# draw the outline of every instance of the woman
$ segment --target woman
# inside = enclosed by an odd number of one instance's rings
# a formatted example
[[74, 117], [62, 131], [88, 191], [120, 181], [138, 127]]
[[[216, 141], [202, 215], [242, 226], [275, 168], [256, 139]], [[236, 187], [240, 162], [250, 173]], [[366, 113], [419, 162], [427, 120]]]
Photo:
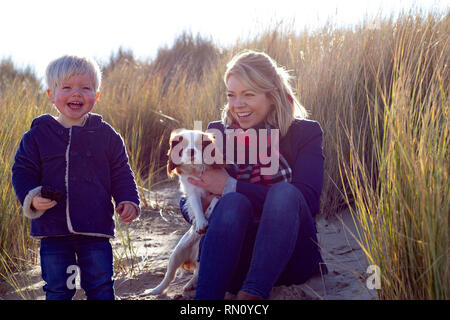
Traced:
[[[253, 51], [246, 51], [231, 59], [224, 77], [227, 88], [228, 102], [223, 111], [222, 121], [210, 123], [207, 129], [217, 129], [226, 136], [234, 130], [238, 133], [234, 150], [224, 150], [227, 156], [242, 160], [227, 170], [219, 169], [208, 170], [199, 175], [200, 181], [191, 179], [190, 183], [205, 188], [210, 194], [204, 207], [217, 195], [221, 196], [211, 216], [208, 229], [202, 241], [200, 256], [200, 267], [195, 299], [223, 299], [226, 291], [237, 293], [237, 299], [268, 299], [273, 285], [301, 284], [313, 276], [328, 273], [323, 263], [318, 246], [314, 218], [318, 212], [323, 176], [322, 131], [317, 122], [306, 120], [307, 113], [295, 98], [289, 82], [290, 77], [286, 70], [280, 67], [266, 54]], [[252, 163], [250, 154], [254, 143], [258, 143], [258, 155], [266, 151], [272, 161], [276, 161], [278, 171], [268, 174], [262, 172], [269, 166], [258, 157], [258, 161]], [[244, 138], [247, 129], [264, 130], [268, 137], [258, 135], [256, 139]], [[279, 142], [279, 152], [267, 150]], [[244, 155], [239, 159], [239, 144], [243, 145]], [[268, 143], [261, 144], [266, 138]]]

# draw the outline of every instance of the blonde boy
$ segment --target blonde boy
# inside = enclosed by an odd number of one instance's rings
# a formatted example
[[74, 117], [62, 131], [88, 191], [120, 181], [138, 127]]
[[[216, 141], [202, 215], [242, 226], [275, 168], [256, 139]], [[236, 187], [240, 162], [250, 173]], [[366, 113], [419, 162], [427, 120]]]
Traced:
[[101, 73], [97, 64], [91, 59], [74, 56], [63, 56], [51, 62], [46, 70], [47, 91], [49, 98], [59, 112], [57, 118], [45, 113], [32, 121], [30, 130], [24, 134], [17, 152], [12, 170], [12, 181], [17, 196], [22, 205], [25, 216], [31, 219], [31, 236], [41, 239], [40, 251], [42, 276], [46, 283], [44, 287], [47, 299], [71, 299], [76, 290], [69, 280], [74, 266], [79, 266], [81, 283], [88, 299], [114, 299], [113, 280], [113, 258], [110, 240], [114, 235], [114, 209], [112, 197], [117, 205], [116, 209], [124, 222], [130, 222], [139, 215], [139, 198], [134, 177], [129, 165], [125, 147], [121, 136], [99, 115], [90, 112], [99, 98], [99, 90], [101, 82]]

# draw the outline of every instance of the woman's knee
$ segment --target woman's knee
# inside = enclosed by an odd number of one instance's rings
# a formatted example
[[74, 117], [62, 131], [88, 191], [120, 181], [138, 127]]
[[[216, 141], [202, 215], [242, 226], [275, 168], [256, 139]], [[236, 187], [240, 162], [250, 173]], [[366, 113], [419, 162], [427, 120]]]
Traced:
[[289, 183], [285, 182], [280, 182], [275, 184], [270, 188], [268, 192], [267, 197], [273, 198], [284, 201], [288, 200], [297, 199], [301, 194], [300, 190], [299, 190], [293, 185]]
[[269, 205], [270, 206], [277, 207], [294, 206], [298, 208], [303, 205], [304, 199], [300, 191], [293, 185], [289, 183], [285, 182], [280, 182], [273, 185], [269, 190], [266, 197], [265, 206]]
[[300, 190], [293, 185], [289, 183], [285, 182], [281, 182], [275, 184], [270, 188], [266, 197], [265, 203], [264, 207], [265, 211], [272, 212], [277, 215], [279, 211], [283, 211], [285, 216], [288, 212], [292, 212], [292, 214], [299, 214], [301, 218], [305, 214], [310, 214], [309, 206], [308, 205]]
[[221, 225], [234, 225], [240, 221], [244, 221], [246, 222], [254, 216], [253, 207], [251, 203], [247, 197], [239, 193], [235, 192], [231, 192], [226, 194], [222, 196], [213, 212], [211, 217], [210, 224], [217, 220]]

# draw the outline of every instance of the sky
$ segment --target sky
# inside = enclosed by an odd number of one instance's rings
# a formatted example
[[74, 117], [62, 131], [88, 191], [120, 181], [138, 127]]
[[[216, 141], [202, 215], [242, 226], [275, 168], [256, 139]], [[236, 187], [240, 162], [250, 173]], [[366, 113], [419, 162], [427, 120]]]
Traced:
[[138, 0], [75, 0], [71, 1], [53, 0], [0, 0], [0, 59], [11, 58], [18, 68], [32, 67], [39, 78], [43, 77], [48, 62], [64, 54], [90, 55], [100, 62], [105, 61], [120, 48], [132, 50], [135, 57], [144, 60], [154, 58], [159, 48], [171, 45], [178, 35], [185, 31], [211, 38], [217, 45], [225, 46], [258, 33], [277, 22], [282, 21], [294, 24], [295, 30], [313, 30], [329, 21], [336, 25], [350, 25], [359, 23], [368, 17], [385, 16], [416, 7], [420, 8], [449, 11], [450, 7], [450, 0], [227, 0], [223, 1], [211, 0], [168, 0], [160, 1]]

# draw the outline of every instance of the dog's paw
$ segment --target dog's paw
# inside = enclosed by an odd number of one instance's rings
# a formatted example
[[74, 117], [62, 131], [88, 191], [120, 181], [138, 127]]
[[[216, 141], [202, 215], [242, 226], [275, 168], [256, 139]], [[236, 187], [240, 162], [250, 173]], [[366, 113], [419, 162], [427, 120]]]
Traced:
[[157, 295], [162, 294], [164, 290], [157, 287], [156, 288], [148, 289], [144, 291], [143, 295]]
[[196, 289], [197, 279], [191, 279], [183, 288], [183, 292], [185, 292], [192, 291]]
[[183, 290], [184, 292], [193, 291], [196, 289], [196, 285], [195, 283], [191, 284], [189, 283], [183, 287]]
[[206, 231], [208, 227], [208, 222], [206, 219], [202, 221], [195, 221], [194, 228], [194, 229], [197, 233], [202, 234], [206, 233]]

